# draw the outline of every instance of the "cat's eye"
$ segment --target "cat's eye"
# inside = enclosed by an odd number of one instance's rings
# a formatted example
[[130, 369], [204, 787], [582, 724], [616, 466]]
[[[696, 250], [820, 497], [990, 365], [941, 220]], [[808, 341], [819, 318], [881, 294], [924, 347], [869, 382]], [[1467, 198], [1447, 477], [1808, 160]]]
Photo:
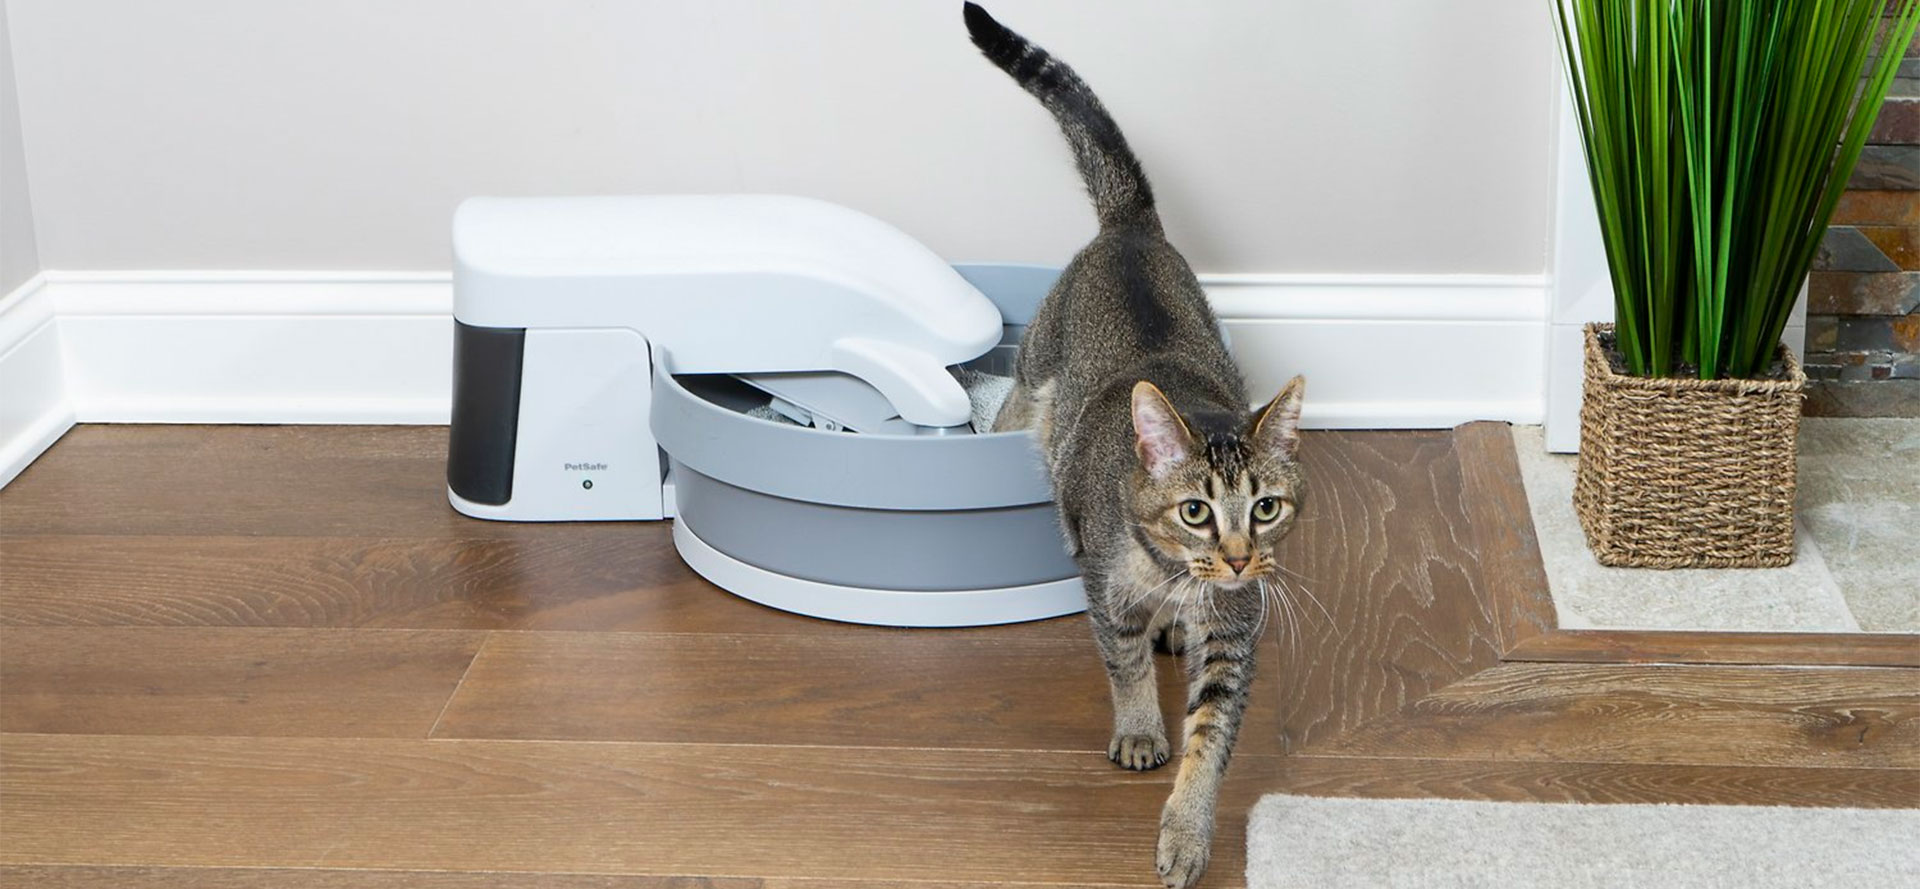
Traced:
[[1191, 526], [1204, 526], [1211, 517], [1211, 508], [1206, 502], [1199, 500], [1188, 500], [1181, 503], [1178, 511], [1183, 522]]
[[1252, 508], [1252, 517], [1259, 522], [1271, 522], [1276, 520], [1281, 516], [1283, 509], [1283, 503], [1280, 499], [1272, 497], [1264, 497], [1256, 500]]

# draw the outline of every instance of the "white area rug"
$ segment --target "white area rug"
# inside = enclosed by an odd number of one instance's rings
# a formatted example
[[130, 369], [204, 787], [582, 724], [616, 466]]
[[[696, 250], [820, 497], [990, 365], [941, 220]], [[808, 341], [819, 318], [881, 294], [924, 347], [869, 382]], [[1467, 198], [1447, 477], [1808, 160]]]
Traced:
[[1920, 865], [1920, 811], [1681, 805], [1600, 805], [1413, 800], [1328, 799], [1269, 794], [1254, 808], [1248, 827], [1248, 889], [1330, 889], [1334, 887], [1538, 887], [1661, 887], [1665, 889], [1913, 885]]
[[1560, 627], [1572, 629], [1853, 632], [1920, 632], [1920, 420], [1806, 418], [1802, 424], [1796, 562], [1784, 568], [1735, 570], [1610, 568], [1599, 565], [1587, 548], [1571, 501], [1578, 458], [1546, 453], [1539, 427], [1513, 427], [1514, 441]]
[[1854, 632], [1861, 631], [1814, 537], [1803, 528], [1797, 533], [1795, 561], [1787, 567], [1768, 569], [1688, 569], [1662, 570], [1600, 566], [1587, 546], [1572, 503], [1577, 456], [1546, 453], [1540, 427], [1513, 427], [1514, 441], [1559, 625], [1568, 629], [1620, 629], [1762, 631]]
[[1879, 632], [1920, 632], [1920, 419], [1849, 419], [1805, 418], [1802, 423], [1797, 510], [1801, 523], [1820, 547], [1828, 567], [1863, 630]]

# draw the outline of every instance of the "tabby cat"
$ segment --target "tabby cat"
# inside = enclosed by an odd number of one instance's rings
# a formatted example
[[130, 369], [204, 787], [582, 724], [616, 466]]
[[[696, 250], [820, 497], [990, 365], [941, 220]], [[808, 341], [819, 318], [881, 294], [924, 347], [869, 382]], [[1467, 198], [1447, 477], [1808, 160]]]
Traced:
[[1292, 527], [1304, 491], [1297, 455], [1304, 380], [1296, 376], [1267, 406], [1249, 415], [1245, 390], [1200, 285], [1183, 257], [1165, 238], [1142, 168], [1102, 103], [1070, 68], [968, 2], [964, 18], [975, 46], [1050, 110], [1064, 133], [1097, 212], [1100, 232], [1069, 264], [1032, 319], [1017, 360], [1015, 389], [993, 426], [996, 430], [1033, 428], [1045, 457], [1068, 546], [1082, 571], [1094, 634], [1110, 680], [1115, 724], [1107, 755], [1123, 769], [1152, 770], [1168, 760], [1170, 748], [1157, 698], [1152, 651], [1155, 637], [1177, 640], [1189, 680], [1183, 751], [1173, 791], [1162, 812], [1155, 864], [1165, 885], [1185, 888], [1197, 880], [1208, 863], [1217, 794], [1245, 708], [1276, 563], [1273, 547]]

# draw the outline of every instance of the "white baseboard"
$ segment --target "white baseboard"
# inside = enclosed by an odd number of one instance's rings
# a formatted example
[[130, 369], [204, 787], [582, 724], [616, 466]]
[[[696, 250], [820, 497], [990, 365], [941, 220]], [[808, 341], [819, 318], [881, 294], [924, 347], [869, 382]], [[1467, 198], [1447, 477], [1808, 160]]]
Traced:
[[451, 397], [451, 287], [447, 274], [231, 273], [87, 273], [49, 272], [47, 286], [58, 314], [73, 409], [78, 422], [443, 424], [449, 420]]
[[1265, 400], [1295, 373], [1309, 376], [1304, 422], [1313, 428], [1444, 428], [1480, 418], [1537, 424], [1543, 408], [1546, 301], [1544, 277], [1536, 276], [1430, 276], [1202, 275], [1255, 399]]
[[[443, 424], [449, 417], [451, 396], [451, 282], [447, 273], [220, 272], [51, 272], [0, 302], [0, 378], [9, 394], [0, 416], [0, 484], [13, 476], [75, 422]], [[1543, 276], [1203, 275], [1256, 398], [1265, 398], [1295, 372], [1310, 376], [1307, 423], [1317, 428], [1443, 428], [1477, 418], [1537, 423], [1542, 416], [1547, 316], [1546, 284]]]
[[66, 386], [58, 322], [42, 276], [36, 276], [0, 300], [0, 487], [8, 484], [73, 425], [74, 418]]

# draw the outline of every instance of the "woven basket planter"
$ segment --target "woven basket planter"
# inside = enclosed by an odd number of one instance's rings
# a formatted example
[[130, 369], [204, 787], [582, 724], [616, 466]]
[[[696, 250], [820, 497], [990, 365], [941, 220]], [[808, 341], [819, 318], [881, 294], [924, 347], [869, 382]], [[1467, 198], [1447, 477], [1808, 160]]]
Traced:
[[1656, 568], [1711, 567], [1778, 567], [1793, 559], [1798, 427], [1806, 379], [1799, 363], [1783, 346], [1784, 380], [1709, 380], [1635, 377], [1614, 372], [1600, 338], [1612, 325], [1587, 325], [1585, 333], [1585, 374], [1575, 506], [1590, 548], [1602, 565]]

